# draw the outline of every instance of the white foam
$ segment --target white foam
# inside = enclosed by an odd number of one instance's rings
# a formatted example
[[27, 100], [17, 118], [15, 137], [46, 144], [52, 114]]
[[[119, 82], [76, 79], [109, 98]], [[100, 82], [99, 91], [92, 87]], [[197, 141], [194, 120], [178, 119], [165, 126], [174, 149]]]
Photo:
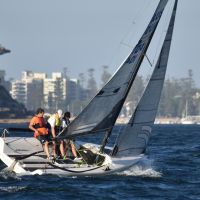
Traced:
[[22, 179], [13, 172], [7, 171], [1, 171], [0, 173], [0, 177], [4, 178], [5, 179], [13, 178], [14, 179], [20, 180]]
[[22, 187], [18, 186], [9, 186], [7, 187], [0, 187], [0, 191], [11, 192], [9, 193], [16, 192], [26, 189], [25, 188], [27, 187], [24, 187], [20, 186]]
[[146, 158], [145, 158], [143, 159], [138, 163], [129, 169], [125, 171], [120, 173], [120, 175], [133, 176], [135, 176], [150, 177], [157, 178], [162, 177], [162, 173], [155, 170], [155, 166], [153, 164], [153, 160]]

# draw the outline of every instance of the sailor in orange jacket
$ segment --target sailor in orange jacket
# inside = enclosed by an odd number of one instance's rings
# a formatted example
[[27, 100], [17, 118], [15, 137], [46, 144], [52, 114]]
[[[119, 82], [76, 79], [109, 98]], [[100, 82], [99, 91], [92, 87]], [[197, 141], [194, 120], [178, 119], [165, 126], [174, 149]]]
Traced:
[[47, 156], [47, 159], [51, 158], [50, 157], [48, 145], [49, 143], [49, 139], [48, 128], [47, 130], [46, 125], [43, 115], [44, 117], [44, 110], [42, 108], [38, 108], [35, 115], [31, 120], [29, 126], [30, 129], [34, 131], [34, 137], [38, 139], [41, 143], [43, 146], [45, 152]]

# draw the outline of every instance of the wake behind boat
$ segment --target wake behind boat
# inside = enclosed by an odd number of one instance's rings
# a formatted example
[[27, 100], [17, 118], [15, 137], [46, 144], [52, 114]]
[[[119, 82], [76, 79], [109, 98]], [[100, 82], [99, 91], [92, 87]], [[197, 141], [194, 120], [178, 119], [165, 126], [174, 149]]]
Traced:
[[[144, 155], [145, 150], [147, 146], [158, 107], [166, 71], [174, 24], [177, 4], [178, 0], [175, 1], [170, 21], [160, 54], [153, 73], [141, 99], [136, 108], [134, 113], [125, 128], [119, 135], [115, 143], [114, 147], [108, 147], [108, 140], [113, 131], [114, 125], [137, 74], [156, 29], [168, 0], [160, 0], [156, 10], [150, 22], [138, 43], [131, 53], [113, 76], [91, 101], [88, 105], [67, 128], [62, 131], [56, 139], [59, 140], [72, 139], [76, 139], [76, 148], [78, 153], [82, 159], [80, 163], [72, 159], [62, 160], [50, 160], [46, 159], [40, 142], [36, 138], [18, 137], [7, 137], [6, 130], [4, 130], [3, 135], [0, 139], [0, 158], [8, 168], [5, 168], [18, 174], [62, 174], [70, 176], [88, 176], [107, 175], [123, 171], [138, 163]], [[100, 145], [78, 141], [77, 138], [88, 135], [91, 137], [100, 133], [106, 134]]]

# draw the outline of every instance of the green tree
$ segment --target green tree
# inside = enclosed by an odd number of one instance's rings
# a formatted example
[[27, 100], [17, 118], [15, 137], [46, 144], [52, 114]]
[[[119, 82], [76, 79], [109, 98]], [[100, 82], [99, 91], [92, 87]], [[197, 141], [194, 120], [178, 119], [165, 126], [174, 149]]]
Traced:
[[137, 76], [129, 92], [126, 102], [132, 102], [132, 107], [130, 112], [133, 113], [133, 112], [141, 97], [143, 93], [145, 85], [144, 87], [144, 84], [143, 77], [141, 76]]
[[103, 71], [101, 78], [102, 83], [101, 84], [102, 87], [106, 84], [109, 79], [110, 79], [111, 75], [108, 71], [108, 69], [109, 67], [105, 65], [103, 67], [102, 65]]
[[94, 71], [96, 71], [92, 68], [91, 68], [89, 69], [88, 70], [88, 76], [89, 76], [87, 88], [89, 90], [89, 94], [88, 98], [90, 99], [94, 97], [96, 95], [97, 91], [97, 84], [94, 78]]
[[78, 79], [81, 87], [84, 88], [85, 84], [85, 77], [84, 73], [79, 73], [79, 78]]

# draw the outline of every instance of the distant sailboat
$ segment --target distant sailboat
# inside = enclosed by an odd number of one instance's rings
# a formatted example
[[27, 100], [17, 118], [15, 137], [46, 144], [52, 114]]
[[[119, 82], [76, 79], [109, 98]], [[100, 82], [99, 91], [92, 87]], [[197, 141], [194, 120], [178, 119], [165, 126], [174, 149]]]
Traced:
[[118, 70], [109, 81], [92, 100], [89, 104], [75, 120], [71, 124], [67, 129], [60, 133], [58, 139], [66, 139], [89, 134], [95, 134], [101, 132], [106, 132], [104, 139], [101, 145], [92, 144], [78, 141], [77, 149], [82, 157], [83, 162], [78, 164], [70, 160], [65, 161], [61, 160], [50, 161], [45, 159], [40, 143], [35, 138], [0, 138], [0, 158], [6, 164], [10, 170], [20, 174], [62, 174], [72, 176], [92, 176], [112, 174], [116, 172], [122, 171], [136, 164], [142, 158], [148, 142], [152, 126], [154, 122], [163, 85], [166, 70], [173, 30], [178, 0], [175, 0], [174, 7], [165, 39], [156, 65], [150, 80], [142, 97], [132, 117], [122, 133], [120, 133], [115, 144], [114, 148], [106, 146], [108, 138], [112, 132], [113, 127], [136, 75], [152, 38], [168, 0], [160, 0], [157, 8], [147, 28], [136, 46], [128, 57]]
[[194, 121], [192, 119], [193, 117], [188, 115], [188, 102], [186, 99], [185, 107], [185, 111], [184, 116], [181, 120], [181, 123], [184, 124], [194, 124]]

